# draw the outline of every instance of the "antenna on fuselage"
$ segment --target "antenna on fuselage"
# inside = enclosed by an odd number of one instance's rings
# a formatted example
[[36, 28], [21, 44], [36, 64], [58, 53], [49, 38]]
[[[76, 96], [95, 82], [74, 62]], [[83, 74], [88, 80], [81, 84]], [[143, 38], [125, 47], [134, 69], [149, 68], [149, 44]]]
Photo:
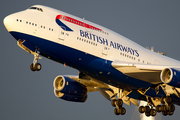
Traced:
[[154, 51], [154, 47], [148, 48], [150, 47], [146, 47], [146, 49], [151, 50], [153, 52], [155, 52], [165, 56], [168, 55], [166, 53], [158, 51]]

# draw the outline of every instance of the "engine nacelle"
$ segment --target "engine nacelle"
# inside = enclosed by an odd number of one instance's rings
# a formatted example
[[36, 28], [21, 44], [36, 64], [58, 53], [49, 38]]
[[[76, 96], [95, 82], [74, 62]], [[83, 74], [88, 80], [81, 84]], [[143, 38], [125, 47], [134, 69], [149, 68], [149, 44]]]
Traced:
[[166, 69], [162, 70], [160, 77], [162, 82], [171, 86], [172, 86], [180, 88], [180, 69], [176, 68], [164, 68]]
[[80, 83], [65, 76], [57, 76], [54, 81], [54, 86], [55, 90], [68, 95], [83, 96], [87, 94], [87, 89], [84, 85]]
[[85, 102], [87, 99], [87, 94], [86, 94], [83, 96], [70, 95], [66, 94], [60, 92], [55, 89], [54, 88], [54, 93], [56, 96], [57, 97], [67, 101], [78, 102]]

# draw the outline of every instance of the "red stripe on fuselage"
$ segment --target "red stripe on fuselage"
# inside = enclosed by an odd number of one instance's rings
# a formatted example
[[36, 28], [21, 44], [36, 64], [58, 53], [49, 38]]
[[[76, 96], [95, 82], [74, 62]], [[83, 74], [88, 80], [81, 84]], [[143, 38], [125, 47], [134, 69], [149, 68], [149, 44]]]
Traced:
[[61, 19], [74, 24], [81, 26], [86, 28], [91, 29], [102, 31], [102, 29], [100, 29], [91, 25], [85, 23], [70, 17], [61, 15], [57, 15], [56, 18], [57, 19]]

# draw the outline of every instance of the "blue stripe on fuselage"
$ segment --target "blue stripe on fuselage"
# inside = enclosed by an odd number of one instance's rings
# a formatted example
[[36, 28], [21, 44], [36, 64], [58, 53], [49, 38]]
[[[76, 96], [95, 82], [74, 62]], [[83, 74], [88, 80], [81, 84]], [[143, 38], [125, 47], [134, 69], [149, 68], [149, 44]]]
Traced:
[[68, 31], [73, 31], [73, 30], [63, 23], [58, 19], [56, 19], [56, 22], [63, 30]]

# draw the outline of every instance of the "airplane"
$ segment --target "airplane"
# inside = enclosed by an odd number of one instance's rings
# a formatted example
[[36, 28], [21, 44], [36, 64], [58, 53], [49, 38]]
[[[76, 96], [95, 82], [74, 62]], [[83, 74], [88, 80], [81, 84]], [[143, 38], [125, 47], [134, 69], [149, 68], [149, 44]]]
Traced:
[[17, 41], [17, 45], [25, 51], [34, 55], [34, 59], [29, 68], [33, 71], [40, 71], [42, 67], [38, 60], [44, 57], [54, 61], [71, 67], [78, 70], [80, 74], [77, 76], [69, 75], [60, 75], [55, 78], [53, 84], [55, 96], [66, 101], [77, 102], [84, 103], [87, 99], [87, 93], [99, 91], [106, 99], [110, 101], [113, 107], [115, 107], [114, 111], [115, 115], [123, 115], [127, 112], [123, 105], [124, 103], [128, 105], [134, 104], [137, 107], [139, 101], [146, 101], [148, 105], [141, 106], [138, 108], [140, 113], [144, 114], [147, 116], [156, 116], [157, 112], [161, 112], [164, 116], [173, 115], [175, 109], [175, 105], [180, 105], [180, 62], [161, 54], [154, 52], [143, 47], [123, 36], [104, 27], [91, 22], [82, 18], [80, 18], [56, 9], [41, 5], [34, 5], [27, 9], [10, 15], [4, 18], [4, 24], [7, 30]]

